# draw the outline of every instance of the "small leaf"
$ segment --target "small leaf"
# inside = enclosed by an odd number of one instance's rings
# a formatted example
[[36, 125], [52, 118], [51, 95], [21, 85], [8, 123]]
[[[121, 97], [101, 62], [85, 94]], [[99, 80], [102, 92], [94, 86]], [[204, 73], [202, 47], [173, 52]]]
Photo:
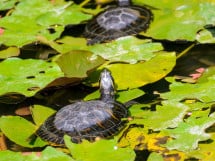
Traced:
[[95, 57], [91, 52], [85, 51], [75, 50], [77, 51], [72, 51], [68, 53], [61, 55], [56, 61], [60, 67], [61, 69], [65, 74], [65, 76], [70, 77], [75, 77], [82, 78], [87, 77], [87, 72], [99, 66], [104, 63], [104, 59], [102, 57], [98, 56]]
[[135, 154], [133, 150], [129, 148], [121, 148], [117, 147], [117, 141], [116, 139], [106, 140], [100, 140], [93, 143], [87, 142], [89, 141], [84, 141], [80, 144], [75, 144], [70, 141], [70, 137], [66, 136], [65, 135], [65, 139], [66, 145], [69, 149], [72, 155], [76, 160], [93, 161], [97, 160], [104, 161], [129, 161], [134, 160], [135, 156]]
[[43, 161], [74, 161], [74, 159], [68, 155], [67, 155], [64, 153], [60, 151], [55, 148], [49, 146], [49, 147], [46, 148], [42, 153], [42, 155], [39, 159]]
[[143, 40], [130, 36], [126, 36], [128, 37], [123, 37], [109, 43], [101, 44], [97, 44], [89, 47], [89, 50], [93, 52], [95, 55], [99, 55], [106, 59], [110, 61], [118, 61], [127, 62], [133, 64], [137, 63], [139, 61], [145, 61], [149, 60], [153, 57], [154, 57], [156, 52], [163, 50], [163, 48], [161, 44], [152, 42], [149, 40]]
[[36, 125], [39, 126], [43, 123], [44, 123], [46, 119], [54, 113], [55, 113], [55, 110], [52, 109], [44, 106], [38, 105], [34, 105], [31, 109], [33, 119]]
[[147, 160], [148, 161], [164, 161], [163, 157], [159, 154], [154, 152], [152, 152], [149, 156]]
[[196, 118], [191, 116], [185, 121], [187, 122], [181, 122], [176, 129], [170, 129], [162, 130], [165, 132], [170, 136], [174, 138], [175, 139], [170, 141], [164, 146], [167, 147], [169, 149], [176, 149], [182, 151], [190, 151], [196, 149], [198, 146], [198, 142], [206, 140], [210, 138], [210, 134], [207, 134], [205, 131], [206, 129], [215, 123], [215, 119], [212, 117], [204, 117]]
[[17, 144], [21, 145], [25, 147], [31, 147], [29, 148], [38, 147], [42, 147], [46, 145], [46, 143], [42, 141], [38, 136], [34, 142], [34, 144], [31, 143], [31, 140], [29, 140], [29, 137], [35, 132], [36, 128], [32, 123], [28, 121], [21, 117], [17, 116], [2, 116], [0, 119], [0, 128], [1, 130], [9, 139]]
[[[129, 89], [131, 90], [124, 91], [120, 91], [116, 93], [116, 100], [120, 102], [125, 103], [136, 98], [141, 96], [145, 94], [144, 91], [143, 91], [139, 89]], [[96, 92], [91, 93], [84, 98], [84, 100], [88, 100], [97, 99], [100, 97], [100, 93], [99, 90], [94, 91]]]
[[162, 93], [161, 96], [164, 99], [174, 100], [177, 101], [181, 101], [185, 99], [195, 99], [204, 102], [213, 102], [215, 97], [215, 92], [214, 94], [215, 86], [214, 87], [215, 79], [215, 69], [214, 67], [210, 67], [212, 68], [207, 69], [201, 77], [196, 84], [180, 83], [182, 82], [173, 81], [171, 85], [170, 86], [170, 91], [165, 93]]
[[15, 47], [10, 47], [4, 50], [1, 50], [0, 53], [0, 59], [3, 59], [14, 56], [18, 56], [20, 52], [19, 48]]

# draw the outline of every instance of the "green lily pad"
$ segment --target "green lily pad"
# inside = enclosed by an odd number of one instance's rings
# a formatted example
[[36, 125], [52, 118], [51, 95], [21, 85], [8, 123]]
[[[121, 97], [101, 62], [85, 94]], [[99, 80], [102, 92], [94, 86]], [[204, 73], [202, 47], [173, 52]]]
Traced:
[[20, 47], [26, 44], [36, 41], [38, 36], [43, 36], [50, 40], [54, 40], [59, 37], [64, 29], [64, 26], [68, 24], [77, 24], [83, 21], [91, 18], [91, 16], [87, 14], [82, 13], [81, 8], [71, 2], [66, 2], [58, 4], [55, 4], [50, 1], [46, 0], [33, 0], [29, 2], [28, 0], [22, 0], [15, 8], [11, 14], [0, 19], [0, 27], [5, 29], [4, 33], [0, 37], [0, 43], [4, 44], [8, 46], [16, 46]]
[[0, 59], [3, 59], [8, 58], [13, 56], [17, 56], [21, 53], [20, 52], [19, 48], [15, 47], [10, 47], [6, 49], [0, 51]]
[[[177, 127], [179, 123], [183, 122], [183, 119], [189, 108], [189, 107], [181, 103], [174, 102], [168, 101], [164, 101], [163, 103], [162, 101], [162, 106], [158, 105], [156, 107], [156, 111], [144, 111], [140, 109], [139, 113], [137, 113], [137, 116], [133, 115], [131, 116], [138, 117], [142, 116], [142, 119], [133, 120], [133, 123], [142, 124], [143, 124], [153, 130], [156, 131], [168, 128], [173, 128]], [[132, 108], [137, 108], [135, 107], [131, 107], [130, 110], [133, 111]]]
[[215, 81], [215, 69], [214, 67], [210, 67], [212, 68], [207, 69], [200, 79], [198, 81], [196, 84], [191, 84], [178, 82], [173, 80], [173, 82], [171, 79], [172, 84], [170, 86], [170, 91], [165, 93], [162, 93], [161, 96], [163, 99], [167, 99], [172, 100], [181, 101], [185, 99], [196, 99], [206, 103], [207, 102], [213, 102], [215, 99], [215, 95], [214, 91], [215, 89], [214, 85]]
[[135, 64], [111, 64], [104, 67], [108, 68], [111, 71], [118, 88], [118, 90], [124, 89], [135, 88], [140, 87], [153, 82], [157, 81], [167, 75], [172, 69], [175, 65], [176, 58], [174, 52], [158, 52], [155, 57], [146, 62], [142, 62]]
[[187, 0], [186, 2], [182, 0], [178, 0], [177, 2], [169, 0], [165, 1], [154, 1], [148, 0], [144, 1], [138, 0], [134, 0], [135, 5], [136, 4], [142, 5], [146, 4], [155, 8], [156, 9], [152, 9], [153, 15], [154, 15], [154, 19], [146, 33], [142, 34], [158, 39], [167, 39], [172, 41], [177, 40], [185, 40], [194, 41], [196, 37], [197, 32], [202, 29], [203, 29], [205, 25], [210, 24], [215, 24], [214, 17], [214, 10], [215, 4], [209, 0], [204, 1], [204, 0], [197, 1], [191, 0]]
[[128, 37], [123, 37], [109, 43], [101, 44], [97, 44], [89, 47], [89, 50], [93, 52], [95, 55], [99, 55], [106, 59], [110, 61], [118, 61], [127, 62], [133, 64], [137, 63], [139, 61], [143, 61], [143, 60], [147, 61], [154, 57], [156, 52], [163, 50], [162, 44], [158, 43], [154, 43], [149, 40], [141, 40], [137, 38], [130, 36], [126, 36]]
[[70, 137], [66, 136], [65, 135], [65, 139], [66, 145], [69, 149], [72, 155], [76, 160], [93, 161], [97, 160], [106, 161], [129, 161], [134, 160], [135, 156], [135, 155], [134, 151], [130, 148], [121, 148], [117, 147], [117, 141], [116, 139], [108, 140], [100, 140], [93, 143], [91, 143], [87, 141], [84, 140], [81, 144], [75, 144], [70, 141]]
[[[129, 89], [131, 90], [124, 91], [120, 91], [116, 93], [116, 100], [120, 102], [125, 103], [129, 101], [139, 97], [145, 94], [144, 91], [143, 91], [139, 89]], [[99, 90], [94, 91], [96, 92], [91, 93], [84, 98], [84, 100], [88, 101], [87, 100], [97, 99], [100, 97], [100, 93]]]
[[93, 53], [87, 51], [75, 50], [77, 51], [72, 51], [68, 53], [64, 54], [61, 55], [56, 61], [60, 67], [63, 72], [64, 72], [66, 77], [73, 77], [82, 78], [87, 77], [87, 72], [99, 66], [105, 62], [105, 61], [102, 57], [98, 56], [93, 56]]
[[37, 92], [46, 86], [51, 82], [57, 78], [63, 76], [63, 74], [57, 64], [52, 62], [50, 63], [42, 60], [38, 60], [28, 59], [24, 60], [17, 58], [9, 58], [0, 63], [0, 81], [1, 85], [0, 90], [0, 95], [3, 95], [11, 92], [14, 93], [14, 92], [22, 94], [26, 96], [32, 96]]
[[210, 138], [210, 134], [206, 133], [205, 130], [209, 127], [215, 123], [215, 121], [214, 117], [204, 117], [196, 118], [191, 116], [191, 117], [186, 120], [185, 122], [181, 122], [176, 129], [167, 129], [163, 131], [175, 139], [169, 141], [164, 145], [169, 149], [176, 149], [182, 151], [190, 151], [196, 149], [198, 146], [198, 142], [206, 140]]
[[34, 105], [31, 109], [32, 116], [34, 121], [37, 126], [39, 126], [43, 123], [44, 123], [46, 119], [54, 113], [56, 112], [56, 111], [50, 108], [44, 106], [38, 105]]
[[196, 36], [196, 40], [201, 43], [203, 44], [208, 43], [215, 43], [215, 35], [214, 37], [215, 33], [215, 29], [208, 29], [206, 30], [207, 29], [200, 31]]
[[27, 155], [22, 154], [19, 152], [15, 152], [7, 150], [8, 151], [1, 151], [0, 153], [0, 157], [2, 161], [42, 161], [58, 161], [56, 160], [65, 161], [74, 161], [71, 157], [60, 151], [52, 147], [47, 147], [46, 149], [42, 151], [41, 156], [37, 156], [36, 153], [34, 153]]
[[6, 10], [14, 7], [14, 5], [19, 1], [17, 0], [3, 0], [1, 1], [0, 10]]
[[34, 142], [34, 144], [31, 143], [30, 136], [35, 132], [36, 128], [37, 127], [30, 122], [21, 117], [17, 116], [2, 116], [0, 119], [0, 128], [1, 130], [9, 139], [17, 144], [21, 145], [21, 146], [33, 148], [34, 147], [42, 147], [46, 145], [47, 144], [38, 137]]

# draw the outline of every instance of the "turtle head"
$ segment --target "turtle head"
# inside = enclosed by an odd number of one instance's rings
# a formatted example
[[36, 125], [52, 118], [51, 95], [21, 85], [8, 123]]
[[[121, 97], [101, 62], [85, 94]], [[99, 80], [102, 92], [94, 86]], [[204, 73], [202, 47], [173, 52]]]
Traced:
[[117, 1], [119, 6], [129, 6], [130, 4], [130, 0], [115, 0]]
[[100, 92], [101, 96], [100, 98], [101, 100], [106, 102], [113, 101], [114, 101], [114, 81], [110, 71], [106, 69], [105, 69], [101, 72], [100, 77]]

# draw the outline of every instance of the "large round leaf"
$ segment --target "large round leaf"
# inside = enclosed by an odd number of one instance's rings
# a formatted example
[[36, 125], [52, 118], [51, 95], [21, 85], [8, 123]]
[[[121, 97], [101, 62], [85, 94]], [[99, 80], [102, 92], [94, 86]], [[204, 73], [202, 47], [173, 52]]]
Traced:
[[26, 96], [32, 96], [51, 82], [57, 78], [63, 76], [63, 74], [57, 64], [53, 62], [50, 63], [42, 60], [38, 60], [28, 59], [24, 60], [17, 58], [10, 58], [0, 63], [0, 95], [2, 95], [6, 93], [14, 92], [22, 94]]

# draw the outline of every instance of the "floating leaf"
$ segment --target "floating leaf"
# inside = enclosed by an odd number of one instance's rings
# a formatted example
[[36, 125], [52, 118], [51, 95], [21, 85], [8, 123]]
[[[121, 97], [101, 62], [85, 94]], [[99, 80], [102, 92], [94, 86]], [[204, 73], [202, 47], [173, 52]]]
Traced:
[[66, 144], [70, 151], [72, 155], [76, 160], [93, 161], [97, 160], [108, 161], [129, 161], [134, 160], [135, 156], [135, 154], [133, 150], [129, 148], [121, 148], [117, 147], [117, 141], [116, 139], [108, 140], [100, 140], [93, 143], [87, 142], [89, 141], [84, 141], [80, 144], [75, 144], [70, 141], [70, 137], [66, 136], [65, 139]]
[[54, 113], [55, 113], [55, 110], [52, 109], [44, 106], [38, 105], [34, 105], [31, 109], [33, 119], [36, 125], [40, 126], [41, 124], [45, 122], [46, 119]]
[[[143, 91], [139, 89], [129, 89], [131, 90], [124, 91], [120, 91], [116, 93], [116, 100], [120, 102], [125, 103], [129, 101], [139, 97], [143, 95], [144, 95], [144, 91]], [[88, 100], [97, 99], [100, 97], [100, 93], [99, 90], [96, 91], [88, 95], [84, 98], [84, 100]]]
[[159, 130], [169, 128], [174, 128], [178, 126], [182, 121], [183, 123], [183, 119], [189, 108], [185, 105], [181, 103], [179, 103], [172, 101], [163, 101], [162, 104], [162, 106], [158, 105], [156, 107], [156, 111], [144, 112], [142, 117], [147, 119], [143, 119], [143, 124], [150, 128], [154, 130]]
[[175, 53], [159, 52], [161, 53], [157, 53], [157, 55], [148, 61], [146, 62], [142, 62], [135, 64], [113, 64], [105, 66], [107, 68], [111, 71], [115, 81], [118, 87], [118, 90], [122, 89], [135, 88], [154, 82], [162, 78], [166, 75], [171, 71], [175, 64], [176, 56], [175, 58]]
[[199, 148], [197, 150], [189, 152], [188, 153], [189, 156], [192, 157], [198, 158], [198, 159], [206, 161], [214, 161], [215, 155], [215, 136], [213, 133], [212, 137], [213, 141], [211, 142], [200, 143], [199, 146]]
[[28, 59], [24, 60], [17, 58], [9, 58], [0, 63], [0, 85], [1, 83], [0, 91], [0, 95], [6, 94], [7, 93], [14, 92], [22, 94], [26, 96], [32, 96], [47, 85], [52, 81], [57, 78], [63, 76], [63, 74], [57, 64], [52, 62], [50, 63], [42, 60], [38, 60]]
[[1, 1], [0, 10], [6, 10], [14, 7], [14, 5], [19, 1], [17, 0], [3, 0]]
[[36, 41], [38, 36], [43, 36], [50, 40], [54, 40], [59, 37], [60, 37], [61, 33], [64, 29], [64, 25], [71, 24], [77, 24], [92, 17], [81, 12], [81, 8], [71, 2], [66, 2], [56, 5], [52, 4], [49, 0], [31, 0], [31, 3], [27, 0], [21, 0], [9, 16], [6, 16], [0, 19], [0, 27], [5, 29], [4, 33], [0, 37], [0, 43], [9, 46], [16, 46], [20, 47], [26, 44]]
[[133, 64], [137, 63], [135, 62], [146, 60], [144, 61], [150, 60], [153, 56], [154, 58], [156, 52], [163, 50], [163, 48], [161, 44], [152, 42], [149, 40], [142, 40], [131, 36], [126, 36], [128, 37], [123, 37], [109, 43], [101, 44], [97, 44], [89, 47], [89, 50], [93, 52], [95, 55], [99, 55], [106, 59], [110, 61], [118, 61], [127, 62]]
[[50, 147], [47, 147], [43, 152], [42, 150], [42, 155], [40, 157], [38, 156], [34, 153], [28, 155], [24, 155], [19, 152], [15, 152], [7, 150], [8, 151], [1, 151], [0, 154], [1, 161], [34, 161], [58, 161], [56, 160], [65, 161], [73, 161], [72, 157], [69, 156], [64, 153], [59, 151], [54, 148]]
[[215, 35], [215, 31], [213, 28], [212, 30], [208, 29], [209, 30], [203, 30], [199, 32], [196, 36], [196, 40], [201, 43], [203, 44], [208, 43], [215, 43], [215, 38], [214, 33]]
[[145, 35], [157, 39], [167, 39], [172, 41], [177, 40], [185, 40], [194, 41], [196, 37], [197, 32], [202, 29], [203, 29], [205, 25], [210, 24], [215, 24], [214, 17], [214, 10], [215, 4], [210, 0], [201, 0], [199, 1], [189, 0], [185, 2], [182, 0], [178, 0], [177, 2], [169, 0], [165, 1], [154, 1], [148, 0], [144, 1], [138, 0], [134, 0], [134, 3], [139, 4], [151, 6], [157, 9], [152, 9], [153, 15], [154, 15], [154, 19], [150, 25], [150, 26], [146, 33], [142, 33]]
[[215, 100], [215, 92], [214, 94], [215, 88], [214, 84], [215, 82], [215, 68], [213, 67], [208, 69], [207, 70], [198, 81], [196, 84], [180, 83], [182, 82], [173, 81], [171, 85], [170, 86], [170, 92], [160, 94], [163, 99], [175, 100], [176, 101], [181, 101], [185, 99], [195, 99], [199, 100], [203, 102], [211, 102]]
[[166, 132], [169, 135], [175, 139], [168, 142], [164, 145], [169, 149], [176, 149], [182, 151], [190, 151], [196, 149], [198, 146], [198, 142], [206, 140], [210, 138], [210, 134], [207, 134], [205, 131], [206, 129], [215, 123], [215, 119], [212, 117], [203, 117], [197, 118], [190, 116], [185, 122], [181, 122], [176, 129], [167, 129], [162, 131]]
[[32, 123], [28, 121], [21, 117], [17, 116], [2, 116], [0, 119], [0, 128], [1, 130], [9, 139], [17, 144], [21, 145], [25, 147], [31, 147], [29, 148], [36, 147], [42, 147], [46, 145], [46, 143], [42, 141], [38, 136], [34, 142], [34, 144], [32, 144], [30, 139], [29, 137], [35, 132], [36, 128]]
[[164, 161], [163, 157], [159, 154], [154, 152], [152, 152], [149, 156], [147, 160], [148, 161]]
[[15, 47], [10, 47], [4, 50], [1, 50], [0, 53], [0, 59], [8, 58], [14, 56], [18, 56], [20, 52], [19, 48]]
[[70, 77], [75, 77], [82, 78], [87, 77], [87, 72], [99, 66], [104, 63], [104, 59], [102, 57], [98, 56], [93, 56], [93, 53], [92, 53], [88, 51], [75, 50], [77, 51], [72, 51], [68, 53], [64, 54], [61, 55], [56, 61], [60, 67], [61, 69], [65, 74], [65, 76]]

